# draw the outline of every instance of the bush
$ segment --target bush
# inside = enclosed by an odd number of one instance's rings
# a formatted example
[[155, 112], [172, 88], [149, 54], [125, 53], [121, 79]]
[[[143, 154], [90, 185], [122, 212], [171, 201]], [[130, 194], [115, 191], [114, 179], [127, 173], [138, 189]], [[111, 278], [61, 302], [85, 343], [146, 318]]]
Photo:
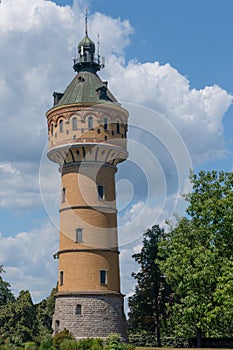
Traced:
[[94, 342], [94, 339], [92, 338], [85, 338], [87, 339], [82, 339], [77, 342], [78, 348], [78, 350], [90, 350]]
[[94, 338], [91, 348], [91, 350], [103, 350], [103, 343], [101, 339], [97, 338], [95, 340]]
[[52, 338], [50, 337], [44, 337], [41, 341], [40, 345], [39, 350], [51, 350], [52, 344]]
[[61, 346], [60, 348], [62, 342], [66, 339], [74, 339], [70, 332], [66, 329], [64, 329], [64, 330], [58, 333], [54, 336], [52, 340], [52, 344], [57, 350], [61, 350]]
[[24, 345], [24, 349], [27, 350], [36, 350], [37, 348], [36, 344], [33, 342], [26, 342]]
[[60, 349], [63, 350], [78, 350], [78, 345], [76, 340], [74, 339], [64, 339], [60, 345]]
[[121, 338], [120, 334], [114, 333], [110, 334], [106, 339], [106, 345], [105, 349], [108, 350], [121, 350]]

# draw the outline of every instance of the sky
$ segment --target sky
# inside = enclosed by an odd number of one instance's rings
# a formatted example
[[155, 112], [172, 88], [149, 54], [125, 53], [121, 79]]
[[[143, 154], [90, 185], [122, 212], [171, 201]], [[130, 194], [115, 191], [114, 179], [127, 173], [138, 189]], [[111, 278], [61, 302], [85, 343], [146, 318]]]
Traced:
[[233, 26], [232, 22], [233, 0], [160, 0], [130, 1], [92, 0], [86, 1], [2, 0], [0, 4], [0, 119], [1, 127], [0, 152], [0, 262], [7, 271], [3, 278], [9, 282], [16, 297], [21, 289], [29, 289], [35, 303], [45, 298], [56, 284], [57, 276], [57, 264], [52, 255], [58, 250], [59, 230], [59, 176], [57, 166], [49, 162], [46, 157], [47, 139], [46, 111], [53, 106], [52, 95], [54, 91], [62, 92], [74, 77], [72, 62], [78, 44], [84, 35], [84, 11], [88, 7], [88, 34], [97, 43], [97, 32], [100, 36], [100, 51], [106, 60], [105, 68], [99, 74], [102, 80], [107, 80], [111, 91], [124, 108], [129, 111], [128, 160], [119, 165], [117, 175], [117, 192], [122, 291], [126, 296], [133, 295], [134, 281], [131, 276], [138, 268], [131, 256], [140, 250], [142, 235], [153, 224], [163, 224], [165, 219], [171, 219], [174, 213], [184, 214], [185, 205], [180, 194], [191, 191], [188, 176], [191, 167], [197, 173], [200, 169], [232, 171], [233, 166], [232, 155], [233, 149], [232, 138], [233, 120], [232, 116], [233, 76]]

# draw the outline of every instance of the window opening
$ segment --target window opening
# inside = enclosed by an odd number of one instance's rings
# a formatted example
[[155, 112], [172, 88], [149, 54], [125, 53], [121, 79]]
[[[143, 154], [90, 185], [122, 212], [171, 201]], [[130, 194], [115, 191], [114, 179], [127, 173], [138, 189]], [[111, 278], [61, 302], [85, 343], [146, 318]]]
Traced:
[[62, 132], [63, 132], [63, 124], [64, 126], [63, 120], [60, 120], [59, 123], [59, 131]]
[[91, 129], [93, 129], [93, 117], [88, 117], [88, 127], [89, 131]]
[[81, 304], [77, 304], [76, 307], [76, 312], [75, 310], [76, 315], [81, 315], [82, 313], [82, 309]]
[[61, 287], [64, 283], [64, 271], [60, 271], [60, 285]]
[[62, 188], [62, 202], [65, 202], [66, 198], [66, 188]]
[[108, 118], [104, 118], [104, 129], [105, 131], [108, 130]]
[[98, 197], [99, 199], [103, 199], [104, 197], [104, 186], [102, 185], [98, 185], [97, 187], [98, 193]]
[[116, 126], [116, 131], [118, 135], [120, 132], [120, 125], [119, 121], [117, 121]]
[[75, 239], [76, 243], [82, 243], [83, 241], [83, 229], [81, 228], [76, 228], [76, 235]]
[[75, 116], [72, 120], [72, 128], [73, 130], [77, 130], [77, 126], [78, 122], [77, 124], [77, 119]]
[[100, 270], [100, 284], [107, 284], [107, 271], [105, 270]]

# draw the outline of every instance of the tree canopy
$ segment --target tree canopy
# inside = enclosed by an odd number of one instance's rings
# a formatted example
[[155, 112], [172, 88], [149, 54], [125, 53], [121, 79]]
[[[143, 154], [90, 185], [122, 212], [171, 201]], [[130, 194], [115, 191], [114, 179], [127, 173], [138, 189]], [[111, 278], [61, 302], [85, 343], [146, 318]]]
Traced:
[[233, 323], [233, 258], [232, 254], [233, 242], [233, 174], [220, 171], [201, 171], [198, 175], [192, 174], [191, 179], [193, 186], [193, 192], [185, 197], [189, 204], [187, 210], [187, 216], [179, 219], [175, 227], [171, 227], [169, 231], [159, 244], [159, 256], [158, 263], [174, 293], [174, 299], [171, 311], [170, 324], [176, 335], [191, 337], [195, 334], [200, 347], [201, 335], [212, 337], [231, 336]]
[[157, 345], [161, 345], [160, 337], [161, 327], [161, 321], [165, 319], [165, 303], [167, 300], [168, 290], [163, 276], [158, 265], [155, 261], [158, 255], [158, 243], [165, 232], [156, 225], [147, 230], [143, 235], [142, 248], [140, 253], [135, 254], [132, 256], [140, 266], [140, 270], [136, 273], [132, 274], [136, 281], [137, 282], [134, 295], [129, 298], [130, 320], [134, 329], [140, 330], [144, 330], [151, 333], [156, 333], [157, 337]]

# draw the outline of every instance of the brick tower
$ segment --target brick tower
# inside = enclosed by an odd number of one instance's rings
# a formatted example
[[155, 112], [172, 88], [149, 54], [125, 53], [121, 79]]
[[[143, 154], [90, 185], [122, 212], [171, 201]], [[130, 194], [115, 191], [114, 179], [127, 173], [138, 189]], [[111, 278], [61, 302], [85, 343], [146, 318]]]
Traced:
[[126, 140], [128, 112], [122, 108], [108, 89], [106, 82], [102, 82], [97, 73], [103, 66], [99, 56], [95, 54], [95, 44], [88, 36], [86, 19], [86, 34], [83, 40], [78, 45], [78, 58], [75, 58], [73, 68], [77, 73], [64, 93], [54, 93], [54, 106], [46, 114], [48, 125], [49, 144], [48, 155], [49, 159], [58, 164], [61, 175], [60, 234], [60, 246], [56, 256], [59, 260], [58, 292], [56, 296], [55, 310], [53, 318], [53, 324], [54, 334], [66, 328], [77, 338], [96, 337], [104, 338], [111, 333], [120, 333], [123, 340], [127, 340], [126, 328], [123, 301], [123, 296], [120, 291], [119, 257], [117, 227], [117, 217], [115, 183], [115, 174], [117, 170], [117, 164], [127, 159]]

